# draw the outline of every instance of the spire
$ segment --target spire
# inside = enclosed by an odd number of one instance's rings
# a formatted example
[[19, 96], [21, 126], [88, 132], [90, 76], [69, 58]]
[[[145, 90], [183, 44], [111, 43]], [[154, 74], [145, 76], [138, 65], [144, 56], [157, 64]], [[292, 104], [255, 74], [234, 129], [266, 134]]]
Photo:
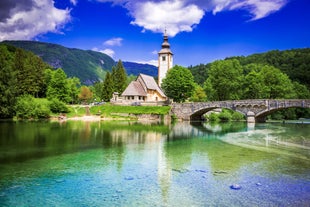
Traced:
[[172, 53], [170, 50], [170, 45], [168, 41], [168, 39], [167, 30], [165, 29], [164, 35], [164, 39], [162, 44], [162, 48], [160, 52], [158, 53], [169, 53], [173, 54]]

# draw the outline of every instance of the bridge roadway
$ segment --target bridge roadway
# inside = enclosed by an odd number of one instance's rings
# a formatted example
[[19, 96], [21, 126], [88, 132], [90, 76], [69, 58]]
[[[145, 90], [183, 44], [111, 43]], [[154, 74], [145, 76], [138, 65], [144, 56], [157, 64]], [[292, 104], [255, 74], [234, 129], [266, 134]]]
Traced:
[[204, 102], [180, 103], [172, 103], [171, 113], [175, 115], [178, 119], [185, 120], [200, 120], [203, 114], [207, 113], [207, 112], [217, 108], [225, 108], [233, 110], [241, 113], [245, 115], [248, 123], [257, 122], [265, 122], [266, 116], [276, 111], [281, 110], [288, 108], [310, 108], [310, 99], [283, 99], [279, 100], [267, 99], [263, 100], [257, 99], [252, 100], [238, 100], [226, 101]]

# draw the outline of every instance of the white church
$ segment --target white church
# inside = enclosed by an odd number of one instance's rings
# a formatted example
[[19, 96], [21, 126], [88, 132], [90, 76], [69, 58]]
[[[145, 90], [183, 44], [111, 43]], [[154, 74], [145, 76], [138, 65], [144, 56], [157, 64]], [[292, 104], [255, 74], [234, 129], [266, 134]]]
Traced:
[[170, 45], [168, 41], [168, 36], [165, 31], [162, 47], [158, 54], [158, 83], [156, 83], [155, 79], [151, 76], [143, 74], [139, 74], [136, 80], [131, 82], [121, 95], [114, 93], [111, 102], [112, 104], [125, 105], [165, 105], [168, 103], [168, 99], [160, 87], [162, 82], [166, 75], [168, 70], [173, 67], [173, 54], [170, 49]]

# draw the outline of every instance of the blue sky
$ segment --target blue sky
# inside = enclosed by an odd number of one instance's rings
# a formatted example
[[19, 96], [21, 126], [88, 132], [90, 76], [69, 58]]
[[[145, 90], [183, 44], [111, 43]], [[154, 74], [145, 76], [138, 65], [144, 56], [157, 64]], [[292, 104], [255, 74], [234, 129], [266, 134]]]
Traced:
[[174, 57], [174, 64], [185, 66], [204, 64], [230, 56], [245, 55], [264, 52], [276, 49], [280, 50], [310, 47], [310, 0], [164, 0], [142, 0], [138, 1], [118, 0], [20, 0], [0, 0], [0, 41], [7, 40], [32, 40], [60, 44], [67, 47], [93, 50], [103, 52], [118, 60], [157, 64], [157, 53], [161, 48], [163, 33], [166, 28]]

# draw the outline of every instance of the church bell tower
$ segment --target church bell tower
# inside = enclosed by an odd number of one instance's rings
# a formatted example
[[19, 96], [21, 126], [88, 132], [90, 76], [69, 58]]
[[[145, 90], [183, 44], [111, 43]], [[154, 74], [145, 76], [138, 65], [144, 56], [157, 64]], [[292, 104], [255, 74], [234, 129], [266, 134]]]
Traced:
[[162, 49], [159, 51], [158, 56], [158, 85], [161, 86], [162, 80], [165, 77], [168, 70], [173, 67], [173, 54], [170, 49], [170, 45], [168, 42], [168, 36], [165, 29], [164, 40], [162, 44]]

